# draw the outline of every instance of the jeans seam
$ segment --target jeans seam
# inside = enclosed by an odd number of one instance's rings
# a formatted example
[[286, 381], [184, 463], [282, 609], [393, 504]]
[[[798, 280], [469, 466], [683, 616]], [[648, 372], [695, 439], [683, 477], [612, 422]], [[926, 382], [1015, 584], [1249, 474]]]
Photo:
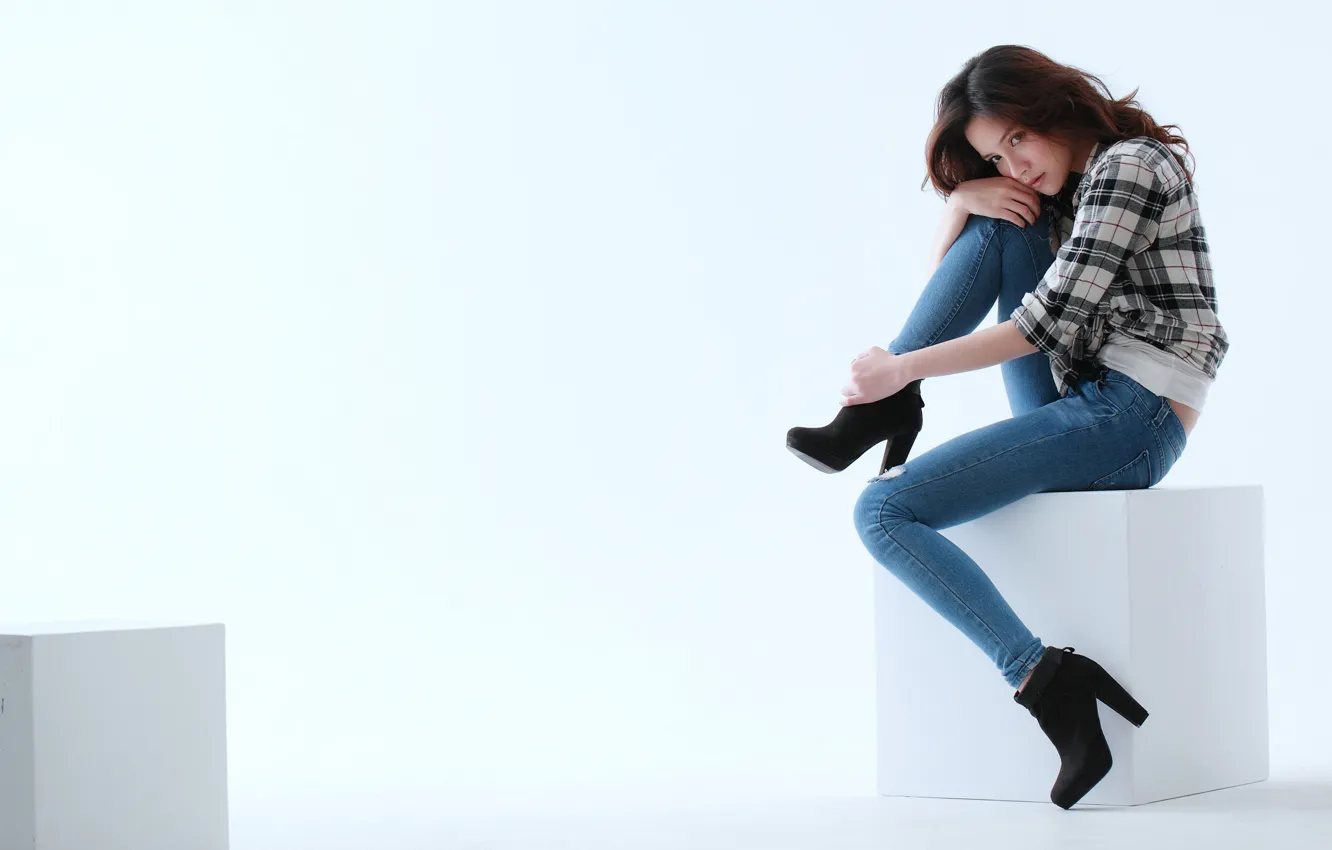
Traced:
[[[1169, 432], [1170, 425], [1166, 425], [1167, 430], [1164, 436], [1171, 446], [1172, 452], [1177, 459], [1182, 456], [1186, 442], [1186, 437], [1184, 441], [1177, 445]], [[1182, 423], [1178, 426], [1182, 434]]]
[[933, 570], [898, 540], [880, 519], [878, 525], [886, 537], [891, 540], [942, 587], [949, 592], [972, 619], [981, 627], [990, 634], [997, 644], [1004, 647], [1005, 651], [1012, 655], [1013, 651], [1006, 643], [971, 607], [955, 590], [940, 578], [938, 573]]

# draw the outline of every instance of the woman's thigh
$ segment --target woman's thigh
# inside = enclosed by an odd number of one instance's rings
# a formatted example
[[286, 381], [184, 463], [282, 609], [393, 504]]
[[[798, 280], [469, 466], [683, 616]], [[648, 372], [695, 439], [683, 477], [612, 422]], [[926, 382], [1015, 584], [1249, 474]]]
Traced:
[[885, 508], [939, 530], [964, 523], [1037, 492], [1145, 488], [1158, 483], [1175, 459], [1162, 445], [1135, 382], [1102, 379], [1082, 381], [1070, 389], [1070, 395], [1036, 409], [958, 436], [871, 480], [856, 504], [857, 525], [881, 521]]

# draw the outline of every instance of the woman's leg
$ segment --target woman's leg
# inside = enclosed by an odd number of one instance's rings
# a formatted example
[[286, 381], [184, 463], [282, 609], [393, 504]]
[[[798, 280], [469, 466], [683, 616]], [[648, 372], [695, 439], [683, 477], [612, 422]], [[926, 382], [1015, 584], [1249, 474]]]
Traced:
[[[1023, 297], [1034, 289], [1054, 259], [1049, 243], [1052, 215], [1050, 206], [1045, 206], [1035, 224], [1023, 230], [1005, 221], [1005, 229], [1021, 235], [1022, 239], [1006, 234], [1003, 255], [1003, 271], [998, 298], [997, 323], [1003, 323], [1021, 303]], [[1000, 364], [1012, 415], [1017, 416], [1051, 403], [1059, 398], [1048, 357], [1044, 352], [1038, 351]]]
[[[1027, 292], [1032, 291], [1054, 258], [1049, 247], [1051, 215], [1047, 206], [1034, 224], [1023, 229], [1004, 220], [972, 214], [925, 287], [897, 337], [885, 349], [898, 355], [972, 333], [999, 302], [999, 322], [1005, 321]], [[1043, 353], [1037, 352], [1000, 365], [1014, 416], [1037, 408], [1058, 398], [1048, 359]]]
[[1039, 408], [956, 437], [895, 468], [899, 475], [872, 479], [856, 503], [854, 514], [857, 531], [872, 555], [937, 612], [967, 635], [998, 667], [1006, 682], [1016, 688], [1040, 659], [1044, 645], [1017, 616], [979, 565], [938, 530], [967, 522], [1036, 492], [1066, 490], [1139, 489], [1159, 483], [1184, 448], [1184, 429], [1166, 401], [1116, 370], [1106, 370], [1099, 380], [1082, 380], [1070, 388], [1069, 395]]

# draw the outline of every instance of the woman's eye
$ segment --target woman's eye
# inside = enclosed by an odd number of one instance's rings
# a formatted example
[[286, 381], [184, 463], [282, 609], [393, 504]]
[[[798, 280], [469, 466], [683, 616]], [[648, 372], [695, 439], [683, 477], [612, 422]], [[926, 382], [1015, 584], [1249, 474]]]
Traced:
[[[1011, 145], [1016, 143], [1022, 135], [1020, 132], [1014, 134], [1010, 137], [1010, 141]], [[996, 154], [996, 157], [992, 157], [989, 161], [993, 165], [998, 157]]]

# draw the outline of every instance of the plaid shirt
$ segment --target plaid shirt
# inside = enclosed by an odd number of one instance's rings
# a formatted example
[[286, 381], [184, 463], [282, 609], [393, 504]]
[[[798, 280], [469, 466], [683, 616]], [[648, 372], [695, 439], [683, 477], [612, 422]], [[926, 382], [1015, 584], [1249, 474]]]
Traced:
[[1145, 135], [1109, 144], [1097, 143], [1089, 154], [1076, 187], [1070, 181], [1053, 201], [1052, 247], [1057, 256], [1034, 289], [1010, 315], [1025, 339], [1049, 356], [1057, 390], [1063, 397], [1079, 374], [1095, 373], [1095, 355], [1112, 329], [1172, 352], [1213, 379], [1230, 343], [1217, 317], [1206, 236], [1192, 189], [1183, 170], [1166, 145]]

